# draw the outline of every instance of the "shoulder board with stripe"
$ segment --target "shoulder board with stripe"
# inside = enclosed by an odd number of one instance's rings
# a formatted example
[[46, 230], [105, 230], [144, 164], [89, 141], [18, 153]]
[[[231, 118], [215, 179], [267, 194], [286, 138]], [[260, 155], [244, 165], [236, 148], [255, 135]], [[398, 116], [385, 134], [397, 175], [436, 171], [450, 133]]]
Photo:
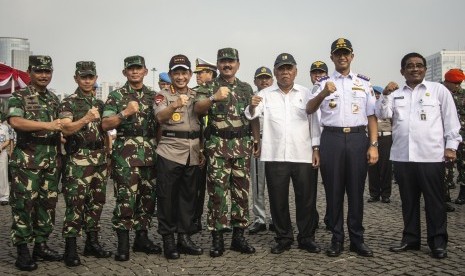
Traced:
[[370, 78], [366, 76], [359, 74], [357, 74], [357, 77], [362, 79], [366, 81], [370, 81]]
[[324, 76], [319, 78], [318, 77], [317, 82], [321, 82], [326, 80], [330, 78], [330, 76]]

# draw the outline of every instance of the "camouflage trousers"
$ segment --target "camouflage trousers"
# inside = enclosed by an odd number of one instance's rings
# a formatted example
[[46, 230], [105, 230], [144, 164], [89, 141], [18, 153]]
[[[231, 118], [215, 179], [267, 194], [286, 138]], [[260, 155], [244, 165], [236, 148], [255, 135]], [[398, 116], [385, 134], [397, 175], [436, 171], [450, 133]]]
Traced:
[[12, 178], [10, 197], [10, 203], [12, 210], [13, 221], [11, 231], [11, 238], [14, 246], [34, 241], [37, 243], [46, 241], [53, 229], [55, 221], [55, 209], [57, 201], [58, 183], [59, 168], [35, 169], [22, 168], [14, 166], [10, 166]]
[[456, 180], [458, 185], [465, 185], [465, 148], [464, 143], [460, 143], [456, 153], [457, 153], [457, 158], [455, 162], [446, 162], [445, 165], [446, 169], [445, 178], [445, 185], [446, 187], [453, 186], [454, 180], [454, 172], [455, 170], [454, 165], [456, 165], [458, 173], [457, 179]]
[[99, 223], [101, 215], [106, 198], [106, 187], [107, 171], [106, 164], [98, 166], [79, 166], [68, 164], [66, 168], [64, 181], [62, 182], [63, 188], [63, 193], [66, 205], [65, 215], [63, 225], [63, 237], [75, 237], [81, 234], [82, 226], [85, 232], [99, 231], [100, 227]]
[[209, 197], [208, 202], [208, 209], [207, 224], [210, 231], [214, 230], [221, 231], [228, 226], [228, 219], [229, 207], [227, 201], [229, 197], [231, 202], [230, 213], [230, 223], [232, 227], [246, 228], [249, 224], [249, 206], [248, 197], [250, 182], [250, 157], [227, 159], [215, 157], [211, 157], [207, 169], [207, 188]]
[[139, 167], [114, 167], [112, 174], [114, 179], [116, 204], [113, 212], [113, 216], [112, 220], [114, 229], [131, 230], [129, 229], [140, 230], [146, 230], [150, 227], [155, 207], [155, 193], [156, 189], [155, 176], [155, 166], [141, 166]]

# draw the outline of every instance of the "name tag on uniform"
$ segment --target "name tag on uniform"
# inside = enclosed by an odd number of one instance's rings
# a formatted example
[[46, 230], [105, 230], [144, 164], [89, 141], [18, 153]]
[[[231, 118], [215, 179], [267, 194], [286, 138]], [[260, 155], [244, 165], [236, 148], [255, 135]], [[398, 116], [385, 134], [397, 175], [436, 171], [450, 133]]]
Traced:
[[426, 112], [423, 110], [421, 110], [420, 113], [420, 120], [422, 121], [426, 121], [427, 119]]
[[357, 114], [360, 113], [360, 107], [359, 103], [355, 102], [351, 104], [352, 108], [352, 112], [353, 114]]
[[404, 99], [404, 96], [397, 96], [399, 97], [394, 97], [394, 100], [399, 99]]

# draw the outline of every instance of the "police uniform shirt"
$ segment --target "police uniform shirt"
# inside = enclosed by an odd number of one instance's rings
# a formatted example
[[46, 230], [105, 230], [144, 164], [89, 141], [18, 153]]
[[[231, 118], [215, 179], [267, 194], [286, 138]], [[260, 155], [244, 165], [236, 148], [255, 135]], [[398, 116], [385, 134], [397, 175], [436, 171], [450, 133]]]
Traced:
[[441, 84], [423, 80], [423, 82], [412, 89], [406, 84], [401, 88], [388, 95], [382, 95], [376, 103], [376, 115], [380, 118], [392, 118], [393, 142], [391, 150], [390, 159], [394, 161], [405, 162], [442, 162], [444, 155], [444, 148], [456, 149], [462, 140], [459, 134], [460, 126], [455, 105], [452, 97], [446, 87]]
[[[190, 166], [199, 164], [199, 150], [200, 152], [199, 138], [193, 139], [179, 138], [162, 135], [156, 151], [157, 154], [167, 159], [180, 164], [187, 164], [188, 159]], [[189, 97], [187, 105], [177, 109], [172, 115], [169, 121], [160, 125], [162, 131], [200, 132], [200, 123], [198, 117], [193, 110], [194, 100], [196, 96], [196, 91], [189, 89], [186, 95]], [[176, 91], [173, 93], [167, 90], [162, 90], [155, 98], [154, 111], [155, 109], [155, 115], [164, 109], [173, 102], [176, 101], [181, 94]]]
[[267, 161], [295, 162], [308, 163], [312, 163], [312, 146], [319, 145], [320, 139], [320, 129], [318, 116], [312, 116], [308, 117], [306, 111], [306, 105], [309, 99], [311, 93], [309, 89], [297, 84], [286, 94], [275, 84], [257, 93], [263, 99], [255, 109], [254, 116], [250, 115], [249, 106], [245, 111], [245, 115], [250, 121], [263, 113], [263, 134], [260, 161]]
[[346, 77], [336, 71], [332, 75], [321, 78], [315, 85], [312, 92], [312, 97], [316, 96], [324, 89], [326, 82], [330, 81], [334, 83], [337, 89], [334, 93], [332, 93], [323, 100], [320, 106], [321, 114], [321, 122], [322, 126], [344, 127], [367, 126], [368, 122], [367, 116], [374, 115], [375, 111], [375, 105], [376, 99], [370, 83], [366, 77], [350, 72]]

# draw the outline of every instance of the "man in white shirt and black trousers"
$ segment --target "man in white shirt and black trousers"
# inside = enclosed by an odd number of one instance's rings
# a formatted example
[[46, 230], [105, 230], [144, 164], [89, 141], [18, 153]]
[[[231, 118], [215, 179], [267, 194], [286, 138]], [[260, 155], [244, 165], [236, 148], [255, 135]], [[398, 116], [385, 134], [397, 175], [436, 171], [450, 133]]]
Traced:
[[300, 85], [294, 83], [297, 72], [296, 62], [291, 54], [283, 53], [276, 58], [274, 65], [274, 72], [277, 83], [261, 91], [252, 97], [251, 103], [245, 110], [246, 117], [251, 120], [263, 113], [263, 131], [260, 160], [265, 162], [265, 173], [269, 196], [271, 214], [275, 228], [277, 244], [271, 249], [271, 253], [280, 254], [290, 249], [294, 239], [289, 209], [289, 184], [291, 179], [294, 187], [296, 211], [296, 221], [299, 232], [297, 237], [298, 247], [312, 253], [317, 253], [321, 251], [320, 247], [314, 241], [315, 230], [318, 222], [316, 218], [316, 204], [317, 184], [314, 176], [317, 172], [314, 168], [319, 167], [319, 154], [318, 150], [320, 135], [320, 128], [317, 116], [310, 116], [310, 121], [306, 109], [306, 104], [311, 95], [310, 90]]
[[443, 185], [445, 170], [444, 160], [453, 162], [456, 158], [456, 150], [462, 139], [459, 133], [460, 125], [455, 104], [450, 93], [444, 85], [424, 80], [427, 68], [426, 59], [418, 53], [409, 53], [402, 58], [400, 71], [406, 81], [404, 85], [400, 87], [390, 84], [383, 90], [383, 96], [376, 102], [376, 114], [380, 119], [392, 118], [393, 124], [392, 128], [393, 142], [390, 158], [393, 162], [395, 175], [399, 185], [399, 190], [402, 202], [402, 210], [404, 227], [401, 244], [390, 248], [392, 252], [400, 252], [410, 250], [419, 250], [421, 242], [420, 211], [420, 200], [422, 193], [425, 203], [427, 234], [427, 242], [433, 258], [443, 259], [447, 256], [446, 248], [448, 239], [447, 228], [447, 218], [444, 199]]

